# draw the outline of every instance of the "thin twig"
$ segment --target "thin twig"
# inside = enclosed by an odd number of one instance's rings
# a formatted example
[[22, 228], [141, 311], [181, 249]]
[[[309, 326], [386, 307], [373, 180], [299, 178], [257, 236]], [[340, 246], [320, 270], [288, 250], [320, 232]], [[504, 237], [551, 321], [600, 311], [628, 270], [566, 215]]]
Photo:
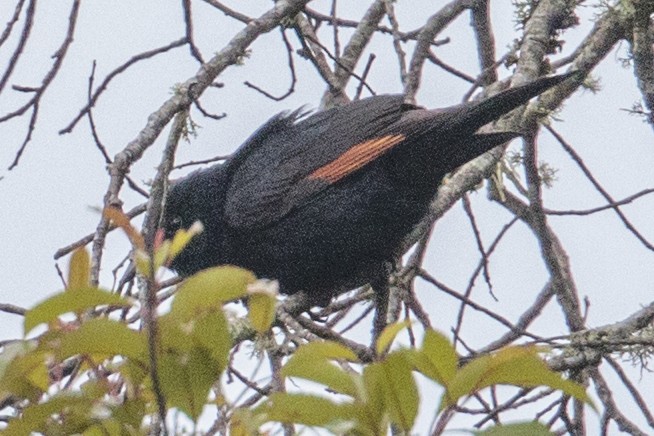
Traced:
[[567, 143], [563, 137], [550, 126], [546, 125], [545, 127], [557, 140], [562, 147], [567, 152], [582, 171], [586, 177], [600, 194], [606, 199], [609, 204], [613, 205], [612, 208], [629, 231], [650, 251], [654, 251], [654, 246], [635, 228], [616, 204], [616, 202], [613, 198], [601, 185], [589, 169], [588, 169], [583, 160], [570, 144]]

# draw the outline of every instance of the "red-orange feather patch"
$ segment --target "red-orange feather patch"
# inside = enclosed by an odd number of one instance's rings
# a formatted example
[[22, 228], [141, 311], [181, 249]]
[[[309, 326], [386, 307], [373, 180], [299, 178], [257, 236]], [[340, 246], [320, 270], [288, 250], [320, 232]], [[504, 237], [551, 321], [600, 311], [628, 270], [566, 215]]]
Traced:
[[334, 183], [351, 173], [359, 169], [368, 163], [374, 160], [392, 147], [403, 141], [407, 136], [400, 134], [389, 135], [368, 140], [354, 146], [337, 158], [329, 163], [317, 169], [308, 176], [309, 179], [321, 179], [330, 183]]

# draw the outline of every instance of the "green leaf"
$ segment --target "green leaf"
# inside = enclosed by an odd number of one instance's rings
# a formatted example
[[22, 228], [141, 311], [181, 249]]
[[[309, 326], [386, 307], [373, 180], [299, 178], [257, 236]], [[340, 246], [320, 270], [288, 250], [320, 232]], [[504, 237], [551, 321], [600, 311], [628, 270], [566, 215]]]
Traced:
[[229, 434], [233, 436], [249, 436], [256, 433], [247, 426], [247, 422], [243, 421], [244, 420], [237, 419], [233, 415], [229, 422]]
[[202, 412], [212, 386], [219, 378], [221, 370], [205, 349], [196, 347], [184, 354], [170, 353], [163, 353], [159, 361], [159, 380], [169, 407], [177, 407], [195, 421]]
[[88, 287], [86, 288], [77, 288], [76, 292], [61, 292], [36, 305], [25, 314], [24, 325], [24, 334], [26, 335], [37, 326], [42, 323], [50, 323], [54, 321], [61, 315], [68, 313], [77, 313], [94, 308], [100, 305], [127, 307], [131, 305], [129, 301], [115, 294], [96, 288]]
[[188, 230], [184, 229], [181, 229], [176, 232], [170, 245], [170, 252], [168, 257], [172, 260], [186, 247], [193, 237], [200, 233], [204, 230], [202, 223], [200, 221], [196, 221]]
[[286, 377], [297, 377], [323, 384], [333, 391], [354, 397], [357, 392], [353, 375], [338, 367], [331, 360], [357, 361], [357, 356], [348, 348], [335, 342], [325, 341], [323, 342], [314, 342], [301, 346], [282, 369], [282, 375]]
[[232, 341], [224, 314], [220, 311], [214, 313], [204, 314], [197, 319], [194, 323], [194, 327], [191, 332], [191, 337], [194, 343], [208, 351], [218, 371], [222, 372], [227, 366], [229, 355], [232, 345]]
[[293, 356], [294, 359], [305, 354], [316, 356], [320, 356], [328, 359], [343, 360], [350, 362], [357, 363], [359, 362], [357, 355], [349, 348], [343, 345], [333, 341], [316, 341], [302, 345]]
[[181, 353], [190, 351], [194, 347], [205, 348], [215, 360], [226, 364], [227, 356], [232, 345], [232, 339], [230, 335], [228, 325], [222, 310], [215, 310], [211, 312], [205, 312], [190, 320], [181, 320], [167, 314], [159, 318], [158, 324], [160, 335], [160, 341], [162, 349], [173, 350]]
[[254, 414], [252, 409], [240, 408], [234, 411], [229, 422], [229, 436], [246, 436], [259, 435], [258, 428], [262, 423], [259, 422], [258, 416]]
[[121, 374], [125, 381], [128, 388], [133, 390], [129, 391], [134, 393], [133, 388], [140, 389], [140, 387], [145, 381], [149, 375], [149, 365], [145, 365], [144, 363], [131, 360], [127, 360], [116, 366], [117, 372]]
[[57, 334], [58, 338], [51, 341], [51, 347], [60, 361], [69, 357], [82, 354], [96, 356], [103, 358], [109, 358], [115, 356], [122, 356], [146, 363], [148, 361], [147, 354], [146, 340], [143, 333], [132, 330], [123, 323], [104, 318], [99, 318], [86, 321], [76, 330]]
[[160, 245], [155, 248], [153, 259], [154, 269], [157, 270], [161, 267], [170, 259], [171, 245], [171, 240], [164, 240]]
[[540, 386], [545, 386], [562, 391], [564, 393], [589, 404], [594, 407], [583, 386], [565, 379], [558, 373], [549, 369], [545, 363], [538, 355], [538, 350], [534, 347], [507, 347], [493, 354], [480, 357], [473, 360], [457, 372], [456, 376], [448, 384], [441, 405], [441, 409], [455, 404], [462, 396], [469, 396], [486, 387], [498, 384], [505, 384], [528, 388]]
[[[31, 404], [25, 408], [20, 418], [9, 420], [7, 426], [4, 430], [4, 434], [14, 435], [47, 434], [75, 434], [80, 433], [93, 424], [90, 414], [94, 404], [93, 400], [77, 393], [63, 393], [50, 398], [45, 403]], [[61, 413], [66, 410], [66, 419], [63, 424], [59, 424], [51, 417]]]
[[432, 380], [444, 386], [453, 379], [457, 371], [458, 359], [454, 348], [446, 337], [440, 333], [433, 330], [426, 330], [421, 349], [412, 352], [408, 354], [416, 369], [421, 373]]
[[342, 425], [344, 421], [349, 421], [354, 417], [353, 409], [353, 405], [345, 403], [337, 404], [325, 398], [309, 395], [301, 394], [273, 393], [266, 404], [256, 411], [259, 413], [264, 413], [267, 420], [285, 423], [303, 424], [309, 426], [320, 426], [322, 427]]
[[113, 419], [109, 418], [107, 419], [103, 419], [95, 424], [90, 426], [84, 430], [83, 436], [96, 436], [117, 435], [121, 435], [139, 434], [136, 430], [140, 427], [129, 427], [129, 431], [121, 425], [121, 423]]
[[377, 355], [382, 355], [390, 346], [399, 332], [406, 328], [411, 324], [407, 321], [391, 324], [385, 327], [376, 342], [376, 351]]
[[275, 318], [276, 299], [273, 294], [266, 292], [258, 292], [250, 294], [248, 301], [248, 316], [251, 326], [259, 333], [264, 333], [269, 330]]
[[481, 431], [473, 431], [474, 434], [478, 436], [551, 436], [555, 434], [548, 429], [545, 425], [539, 422], [527, 422], [523, 423], [514, 423], [495, 426]]
[[355, 397], [356, 393], [356, 387], [352, 375], [341, 369], [324, 357], [305, 355], [303, 357], [297, 358], [293, 357], [283, 368], [283, 375], [287, 377], [296, 377], [301, 378], [322, 384], [335, 392]]
[[69, 271], [67, 286], [67, 290], [76, 291], [86, 289], [90, 287], [90, 260], [89, 255], [85, 248], [81, 247], [76, 250], [73, 253], [70, 260]]
[[226, 302], [245, 297], [247, 290], [247, 285], [255, 280], [253, 273], [244, 269], [232, 266], [220, 266], [203, 270], [190, 277], [181, 284], [171, 305], [171, 316], [178, 317], [184, 320], [189, 320], [201, 313], [218, 309], [222, 309], [222, 305]]
[[354, 397], [356, 394], [356, 386], [351, 375], [327, 360], [319, 357], [303, 359], [294, 359], [284, 366], [284, 375], [288, 377], [296, 377], [301, 378], [325, 385], [332, 391]]
[[[126, 397], [121, 404], [111, 407], [111, 415], [113, 419], [120, 423], [125, 428], [132, 430], [131, 434], [141, 434], [136, 430], [142, 430], [141, 425], [143, 418], [146, 414], [146, 404], [143, 396], [134, 395]], [[106, 431], [103, 435], [107, 435]], [[125, 434], [130, 434], [130, 433], [122, 433]]]
[[31, 352], [37, 348], [37, 342], [34, 340], [18, 340], [7, 343], [3, 347], [2, 352], [0, 352], [0, 378], [4, 375], [9, 366], [14, 360]]
[[27, 399], [35, 402], [42, 394], [48, 390], [50, 381], [46, 362], [50, 354], [36, 348], [36, 341], [16, 341], [5, 346], [3, 351], [0, 355], [0, 400], [4, 400], [12, 395], [22, 399]]
[[[159, 372], [162, 389], [170, 407], [177, 407], [191, 418], [197, 419], [207, 401], [210, 388], [217, 381], [227, 365], [231, 346], [231, 340], [226, 319], [221, 309], [215, 309], [210, 312], [199, 313], [195, 318], [185, 321], [167, 314], [159, 319], [159, 331], [160, 347]], [[135, 368], [127, 369], [136, 376]]]
[[384, 403], [392, 421], [407, 433], [412, 429], [418, 411], [419, 401], [418, 389], [412, 374], [412, 367], [406, 354], [402, 350], [388, 355], [386, 359], [381, 363], [381, 367], [385, 375], [385, 382], [381, 384], [384, 395]]
[[386, 434], [388, 427], [388, 423], [386, 419], [387, 413], [385, 403], [385, 396], [384, 385], [386, 382], [386, 372], [382, 366], [384, 363], [373, 363], [364, 367], [363, 372], [363, 382], [365, 393], [360, 400], [363, 404], [356, 410], [358, 421], [366, 428], [366, 433], [371, 435]]

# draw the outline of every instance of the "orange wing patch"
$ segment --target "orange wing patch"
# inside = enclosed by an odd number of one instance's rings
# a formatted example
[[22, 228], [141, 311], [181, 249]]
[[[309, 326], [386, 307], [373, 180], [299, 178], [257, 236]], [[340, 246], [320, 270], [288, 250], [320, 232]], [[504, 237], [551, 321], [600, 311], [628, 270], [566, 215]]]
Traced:
[[357, 170], [378, 157], [391, 148], [404, 140], [407, 136], [400, 134], [395, 134], [371, 139], [356, 145], [334, 160], [311, 173], [308, 177], [310, 179], [321, 179], [330, 183], [334, 183], [351, 173]]

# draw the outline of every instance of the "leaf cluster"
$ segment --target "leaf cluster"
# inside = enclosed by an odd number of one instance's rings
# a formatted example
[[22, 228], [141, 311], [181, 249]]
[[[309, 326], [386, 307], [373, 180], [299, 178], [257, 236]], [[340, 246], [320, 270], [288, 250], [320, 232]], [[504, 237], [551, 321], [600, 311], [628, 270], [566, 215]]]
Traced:
[[[362, 365], [361, 372], [353, 371], [350, 364], [361, 364], [351, 349], [334, 342], [314, 342], [300, 347], [281, 370], [284, 377], [308, 380], [325, 386], [326, 390], [339, 395], [330, 398], [302, 393], [274, 393], [265, 403], [248, 413], [250, 419], [232, 423], [243, 428], [246, 422], [254, 423], [243, 434], [254, 431], [255, 427], [267, 420], [321, 427], [338, 434], [369, 435], [386, 434], [391, 427], [402, 434], [411, 434], [421, 401], [414, 375], [419, 373], [443, 388], [438, 407], [440, 413], [487, 387], [498, 385], [509, 385], [527, 388], [546, 386], [591, 404], [583, 387], [550, 370], [539, 355], [539, 350], [534, 347], [507, 347], [495, 353], [478, 357], [461, 367], [455, 349], [445, 336], [433, 330], [427, 330], [420, 348], [414, 349], [401, 348], [370, 364]], [[486, 434], [550, 434], [540, 423], [524, 423], [494, 429]], [[377, 352], [386, 349], [406, 324], [401, 323], [388, 326], [377, 343]]]
[[[7, 421], [7, 434], [142, 434], [163, 409], [166, 415], [175, 409], [196, 423], [206, 405], [220, 403], [219, 385], [234, 346], [224, 308], [227, 302], [248, 298], [248, 321], [255, 332], [268, 335], [274, 322], [276, 298], [269, 286], [244, 269], [228, 266], [214, 267], [195, 274], [180, 285], [168, 312], [157, 316], [154, 324], [137, 329], [113, 314], [137, 310], [142, 303], [91, 285], [89, 254], [82, 248], [72, 254], [66, 288], [27, 311], [24, 320], [24, 339], [5, 346], [0, 355], [0, 403], [14, 406], [15, 416]], [[264, 423], [275, 422], [324, 428], [336, 434], [371, 435], [386, 434], [391, 427], [408, 435], [414, 426], [421, 400], [415, 378], [417, 372], [443, 388], [438, 407], [439, 414], [483, 389], [499, 384], [531, 388], [543, 385], [589, 403], [585, 389], [547, 368], [535, 347], [507, 347], [492, 354], [480, 356], [460, 367], [455, 349], [444, 335], [428, 329], [419, 349], [399, 348], [388, 352], [399, 333], [408, 326], [405, 322], [388, 326], [376, 342], [376, 361], [364, 365], [351, 348], [333, 341], [316, 341], [299, 346], [281, 368], [282, 379], [304, 379], [325, 387], [321, 393], [275, 391], [253, 407], [236, 409], [228, 419], [232, 435], [259, 434]], [[141, 237], [117, 211], [108, 213], [126, 232], [134, 244], [137, 269], [146, 277], [156, 277], [155, 272], [178, 254], [200, 228], [180, 231], [171, 241], [157, 242], [154, 253], [146, 255]], [[547, 430], [536, 422], [494, 429], [490, 434], [519, 434], [527, 429], [530, 434], [541, 434]], [[33, 333], [44, 325], [42, 334]]]

